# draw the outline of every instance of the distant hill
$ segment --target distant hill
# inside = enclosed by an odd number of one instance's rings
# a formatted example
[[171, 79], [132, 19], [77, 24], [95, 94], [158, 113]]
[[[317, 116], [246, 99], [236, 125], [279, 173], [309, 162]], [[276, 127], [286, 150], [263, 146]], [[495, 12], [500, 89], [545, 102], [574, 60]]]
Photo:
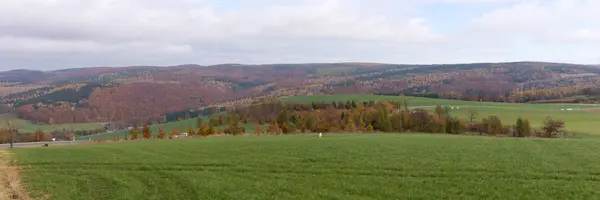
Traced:
[[208, 66], [189, 64], [168, 67], [148, 66], [114, 67], [94, 67], [49, 71], [15, 70], [0, 73], [2, 101], [20, 117], [39, 123], [116, 122], [127, 124], [161, 120], [168, 113], [207, 108], [218, 111], [220, 106], [228, 108], [247, 105], [265, 98], [322, 94], [382, 94], [420, 96], [451, 99], [515, 102], [525, 102], [561, 99], [571, 96], [591, 96], [599, 94], [600, 66], [557, 63], [529, 62], [512, 62], [508, 63], [487, 63], [424, 65], [413, 65], [366, 63], [325, 63], [256, 65], [228, 64]]

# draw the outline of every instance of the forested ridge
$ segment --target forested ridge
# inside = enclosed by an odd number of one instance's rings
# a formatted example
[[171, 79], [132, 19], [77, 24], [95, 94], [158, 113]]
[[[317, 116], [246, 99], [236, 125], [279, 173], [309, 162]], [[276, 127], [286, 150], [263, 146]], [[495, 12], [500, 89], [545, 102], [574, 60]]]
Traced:
[[210, 66], [186, 65], [167, 67], [143, 66], [108, 68], [83, 68], [43, 72], [39, 71], [13, 71], [0, 73], [3, 94], [2, 102], [19, 117], [43, 124], [91, 122], [109, 122], [123, 126], [172, 120], [173, 114], [190, 111], [198, 113], [208, 109], [215, 111], [247, 106], [257, 103], [260, 99], [293, 96], [327, 94], [373, 94], [402, 95], [464, 100], [527, 103], [566, 102], [580, 102], [595, 103], [599, 94], [600, 67], [594, 66], [554, 63], [526, 62], [508, 63], [483, 63], [444, 65], [404, 65], [365, 63], [244, 65], [235, 64]]

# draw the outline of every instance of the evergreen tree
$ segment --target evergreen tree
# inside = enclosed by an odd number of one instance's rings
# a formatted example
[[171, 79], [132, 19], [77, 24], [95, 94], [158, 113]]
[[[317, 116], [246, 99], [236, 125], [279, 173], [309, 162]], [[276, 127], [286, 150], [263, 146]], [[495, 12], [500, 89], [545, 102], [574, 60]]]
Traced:
[[514, 137], [525, 137], [525, 129], [522, 118], [520, 116], [517, 120], [515, 127], [515, 133]]
[[523, 131], [524, 131], [523, 133], [524, 137], [528, 137], [531, 136], [532, 129], [530, 124], [529, 120], [525, 119], [524, 121], [523, 119]]

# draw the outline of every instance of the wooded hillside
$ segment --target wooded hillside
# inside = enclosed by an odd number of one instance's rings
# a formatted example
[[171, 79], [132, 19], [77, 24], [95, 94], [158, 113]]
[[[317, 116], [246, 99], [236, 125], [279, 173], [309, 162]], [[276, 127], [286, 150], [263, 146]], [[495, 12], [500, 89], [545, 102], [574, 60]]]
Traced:
[[189, 65], [165, 67], [145, 66], [110, 68], [83, 68], [52, 71], [39, 71], [17, 70], [0, 73], [3, 94], [2, 103], [22, 118], [45, 124], [83, 122], [108, 122], [129, 124], [138, 122], [159, 121], [169, 113], [208, 108], [229, 108], [251, 105], [263, 98], [319, 94], [354, 93], [405, 95], [478, 101], [523, 102], [541, 102], [576, 96], [592, 96], [599, 95], [600, 68], [596, 66], [552, 63], [526, 62], [509, 63], [486, 63], [443, 65], [404, 65], [360, 63], [303, 64], [247, 65], [228, 64], [211, 66]]

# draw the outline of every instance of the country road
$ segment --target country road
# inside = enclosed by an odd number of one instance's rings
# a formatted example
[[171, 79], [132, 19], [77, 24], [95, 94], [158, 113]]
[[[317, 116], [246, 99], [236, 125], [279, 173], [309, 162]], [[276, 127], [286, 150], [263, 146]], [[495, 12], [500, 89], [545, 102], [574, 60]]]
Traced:
[[[20, 147], [38, 147], [44, 145], [42, 144], [47, 144], [51, 146], [54, 145], [68, 145], [81, 144], [90, 141], [57, 141], [53, 142], [40, 142], [22, 143], [14, 143], [14, 146], [15, 148]], [[9, 148], [10, 146], [10, 144], [0, 144], [0, 149]]]

